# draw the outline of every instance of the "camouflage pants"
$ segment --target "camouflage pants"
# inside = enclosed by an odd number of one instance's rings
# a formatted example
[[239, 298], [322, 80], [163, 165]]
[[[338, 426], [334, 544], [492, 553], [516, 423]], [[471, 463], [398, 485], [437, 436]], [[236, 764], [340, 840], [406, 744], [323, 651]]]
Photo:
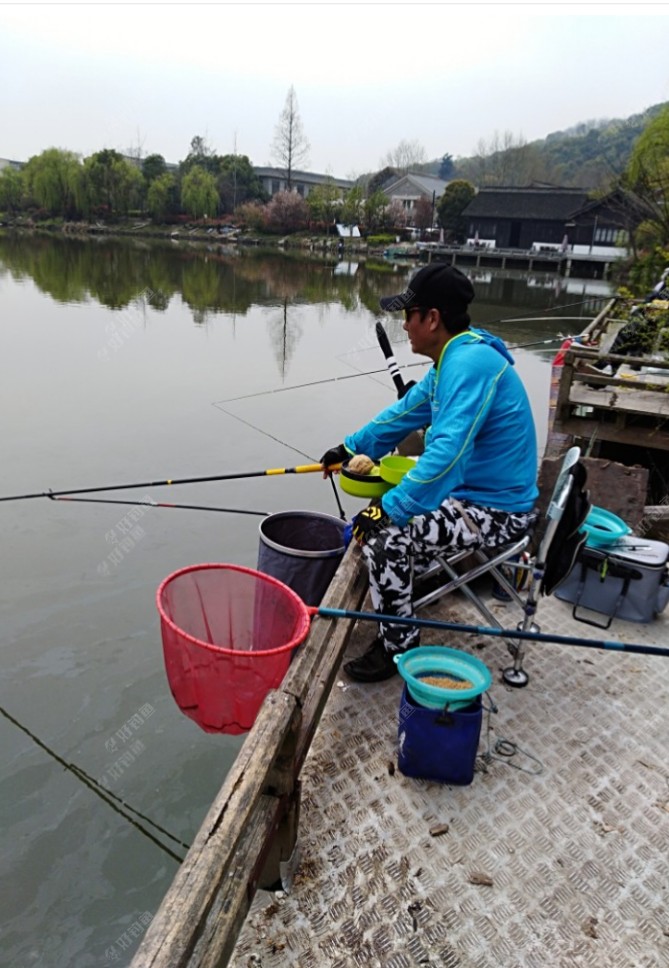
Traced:
[[[415, 518], [403, 528], [391, 525], [374, 534], [362, 548], [369, 574], [370, 593], [374, 609], [379, 613], [408, 617], [413, 617], [413, 575], [425, 571], [440, 554], [445, 556], [466, 549], [502, 547], [518, 540], [526, 534], [534, 519], [533, 513], [512, 513], [462, 502], [466, 517], [478, 531], [472, 529], [456, 506], [450, 500], [443, 503], [437, 510]], [[394, 651], [414, 647], [419, 644], [419, 629], [380, 621], [380, 633], [388, 650]]]

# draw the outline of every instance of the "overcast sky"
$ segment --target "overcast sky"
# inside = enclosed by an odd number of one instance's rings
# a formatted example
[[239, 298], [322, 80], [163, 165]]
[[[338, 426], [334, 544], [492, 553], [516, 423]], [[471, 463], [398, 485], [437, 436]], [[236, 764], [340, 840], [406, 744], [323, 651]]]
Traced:
[[472, 154], [480, 140], [508, 131], [529, 141], [588, 119], [624, 117], [669, 99], [669, 4], [538, 4], [255, 3], [240, 4], [7, 4], [0, 7], [0, 157], [23, 160], [53, 145], [86, 155], [105, 147], [121, 150], [139, 146], [143, 154], [158, 153], [174, 163], [186, 157], [192, 136], [202, 135], [218, 153], [245, 153], [255, 165], [270, 164], [274, 130], [291, 84], [295, 86], [303, 127], [311, 146], [306, 168], [345, 178], [377, 169], [382, 158], [403, 139], [420, 141], [430, 159], [449, 153], [456, 157]]

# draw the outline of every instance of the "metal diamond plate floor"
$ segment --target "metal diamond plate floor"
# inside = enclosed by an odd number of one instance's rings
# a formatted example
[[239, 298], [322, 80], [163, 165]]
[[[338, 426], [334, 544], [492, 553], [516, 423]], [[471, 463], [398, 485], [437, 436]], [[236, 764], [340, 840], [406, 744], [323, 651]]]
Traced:
[[[494, 673], [490, 694], [499, 712], [485, 714], [474, 781], [465, 788], [406, 778], [398, 771], [396, 750], [401, 679], [366, 686], [350, 683], [343, 672], [334, 688], [304, 769], [299, 863], [290, 894], [257, 894], [230, 963], [237, 968], [297, 965], [301, 968], [410, 968], [425, 965], [472, 968], [668, 968], [669, 957], [669, 659], [528, 642], [525, 666], [531, 678], [527, 688], [515, 690], [500, 683], [500, 671], [511, 662], [504, 642], [491, 637], [459, 636], [427, 629], [422, 644], [441, 643], [476, 653]], [[571, 620], [571, 606], [553, 599], [541, 601], [537, 618], [544, 632], [661, 645], [669, 645], [669, 619], [661, 618], [649, 625], [615, 622], [606, 634]], [[423, 612], [431, 617], [482, 624], [458, 595]], [[374, 626], [356, 627], [348, 655], [363, 651]], [[519, 747], [512, 757], [487, 758], [500, 737]], [[493, 607], [505, 626], [514, 625], [518, 615], [497, 603]]]

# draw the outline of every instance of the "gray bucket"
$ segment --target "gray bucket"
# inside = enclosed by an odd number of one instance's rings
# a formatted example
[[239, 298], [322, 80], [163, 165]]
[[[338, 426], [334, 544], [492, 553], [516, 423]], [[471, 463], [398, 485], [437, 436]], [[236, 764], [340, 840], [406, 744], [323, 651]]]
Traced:
[[345, 522], [328, 514], [303, 511], [286, 511], [272, 514], [262, 520], [259, 529], [260, 540], [258, 558], [258, 570], [281, 581], [293, 590], [309, 606], [319, 606], [345, 552], [344, 536]]

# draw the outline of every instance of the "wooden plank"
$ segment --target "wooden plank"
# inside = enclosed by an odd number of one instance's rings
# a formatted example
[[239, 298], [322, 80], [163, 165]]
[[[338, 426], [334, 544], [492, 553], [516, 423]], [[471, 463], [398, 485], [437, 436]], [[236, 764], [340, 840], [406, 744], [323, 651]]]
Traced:
[[641, 427], [632, 424], [620, 427], [592, 418], [568, 416], [567, 418], [556, 418], [555, 429], [561, 433], [567, 434], [586, 440], [606, 440], [662, 450], [669, 450], [669, 432], [659, 427]]
[[132, 968], [184, 968], [198, 963], [191, 960], [196, 942], [206, 929], [207, 920], [217, 895], [227, 884], [235, 852], [243, 837], [247, 835], [269, 773], [299, 710], [294, 697], [272, 691], [266, 698], [255, 722], [172, 883], [132, 962]]
[[642, 390], [635, 388], [623, 388], [610, 390], [604, 389], [592, 389], [575, 382], [571, 388], [569, 400], [571, 404], [590, 406], [598, 410], [609, 410], [613, 412], [629, 413], [661, 418], [669, 415], [669, 394], [663, 391]]
[[[257, 871], [254, 865], [266, 842], [270, 840], [277, 823], [276, 816], [278, 801], [275, 797], [265, 796], [260, 799], [252, 819], [245, 831], [225, 879], [215, 896], [206, 922], [193, 948], [192, 957], [183, 964], [197, 965], [201, 968], [223, 968], [228, 963], [256, 891]], [[181, 963], [175, 962], [173, 966], [177, 968]]]

